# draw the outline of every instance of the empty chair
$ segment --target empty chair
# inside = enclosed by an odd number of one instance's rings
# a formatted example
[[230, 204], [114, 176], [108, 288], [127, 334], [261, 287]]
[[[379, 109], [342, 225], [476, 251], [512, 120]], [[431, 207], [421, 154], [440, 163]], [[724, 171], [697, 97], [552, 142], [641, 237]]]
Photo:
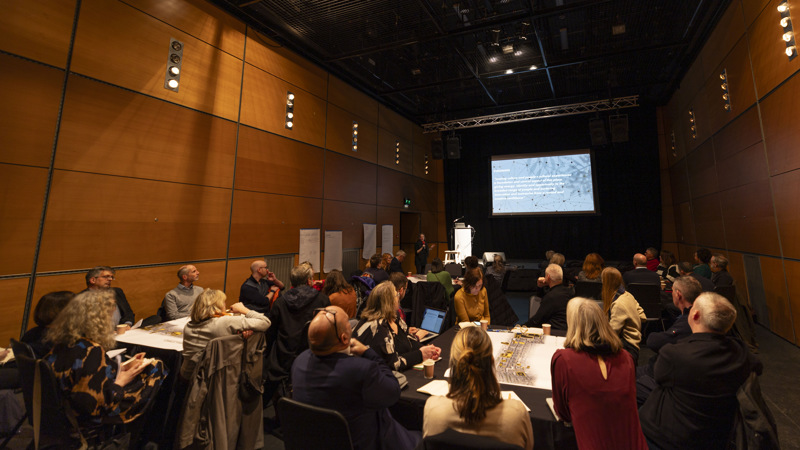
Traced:
[[453, 278], [461, 277], [463, 273], [463, 269], [461, 265], [462, 264], [454, 263], [449, 263], [445, 265], [445, 271], [447, 271]]
[[337, 411], [311, 405], [284, 397], [277, 402], [277, 411], [284, 437], [284, 445], [287, 450], [324, 449], [336, 450], [343, 449], [352, 449], [352, 441], [347, 421], [342, 414]]
[[625, 286], [626, 290], [633, 296], [645, 312], [647, 324], [654, 321], [660, 322], [663, 331], [665, 328], [661, 313], [664, 307], [661, 301], [661, 294], [660, 285], [650, 284], [631, 283]]
[[575, 295], [579, 297], [589, 298], [597, 300], [602, 300], [601, 291], [602, 293], [602, 283], [582, 281], [578, 281], [575, 285]]

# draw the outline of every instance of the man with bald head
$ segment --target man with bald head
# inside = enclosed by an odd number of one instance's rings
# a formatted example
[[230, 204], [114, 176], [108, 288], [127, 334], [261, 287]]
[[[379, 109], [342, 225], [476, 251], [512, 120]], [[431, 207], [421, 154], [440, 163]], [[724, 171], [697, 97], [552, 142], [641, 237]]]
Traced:
[[693, 334], [677, 343], [666, 345], [662, 348], [654, 368], [657, 387], [650, 395], [639, 411], [642, 428], [650, 448], [725, 449], [732, 428], [734, 415], [738, 409], [737, 392], [752, 371], [761, 372], [762, 365], [741, 341], [726, 336], [736, 318], [736, 309], [720, 294], [705, 292], [693, 302], [687, 318]]
[[655, 284], [660, 285], [660, 276], [655, 272], [648, 270], [647, 265], [647, 258], [644, 254], [638, 253], [634, 255], [633, 260], [634, 269], [628, 271], [623, 274], [623, 280], [626, 285], [633, 283], [642, 284]]
[[276, 291], [284, 289], [284, 284], [268, 269], [267, 264], [264, 260], [257, 260], [252, 262], [250, 267], [251, 276], [241, 285], [239, 301], [249, 308], [266, 315], [269, 314], [271, 302], [274, 296]]
[[336, 410], [342, 414], [348, 422], [354, 449], [395, 449], [414, 448], [420, 439], [420, 435], [407, 430], [392, 418], [388, 408], [399, 400], [401, 391], [397, 380], [390, 369], [376, 352], [351, 337], [352, 331], [347, 314], [336, 305], [318, 309], [308, 328], [309, 349], [301, 353], [292, 364], [293, 399], [317, 406]]
[[203, 292], [203, 288], [192, 284], [198, 280], [200, 273], [194, 265], [184, 265], [178, 270], [177, 275], [179, 279], [179, 284], [165, 295], [163, 302], [164, 309], [166, 314], [166, 320], [172, 320], [189, 316], [195, 300], [199, 294]]

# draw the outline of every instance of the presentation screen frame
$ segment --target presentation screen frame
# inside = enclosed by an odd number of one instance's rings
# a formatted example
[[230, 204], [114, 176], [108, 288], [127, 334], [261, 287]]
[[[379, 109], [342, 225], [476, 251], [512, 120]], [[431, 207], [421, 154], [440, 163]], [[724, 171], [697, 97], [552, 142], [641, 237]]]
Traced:
[[[592, 149], [585, 148], [579, 149], [549, 152], [516, 154], [495, 155], [491, 155], [488, 167], [489, 172], [490, 208], [490, 217], [513, 217], [536, 216], [554, 216], [575, 215], [588, 216], [600, 214], [598, 200], [597, 177], [596, 173], [595, 154]], [[520, 160], [567, 156], [574, 155], [587, 155], [589, 159], [591, 177], [592, 197], [592, 210], [577, 210], [561, 211], [553, 209], [538, 211], [526, 211], [496, 212], [495, 197], [495, 182], [493, 170], [494, 163], [497, 161]]]

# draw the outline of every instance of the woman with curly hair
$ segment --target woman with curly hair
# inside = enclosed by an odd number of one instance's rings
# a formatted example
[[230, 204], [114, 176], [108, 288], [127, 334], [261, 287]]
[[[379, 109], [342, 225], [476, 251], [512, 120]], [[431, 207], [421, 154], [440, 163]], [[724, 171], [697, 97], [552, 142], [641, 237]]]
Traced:
[[58, 315], [48, 330], [47, 339], [54, 344], [52, 351], [44, 358], [52, 368], [59, 385], [77, 416], [79, 425], [85, 427], [102, 423], [130, 423], [143, 413], [150, 399], [154, 397], [166, 374], [161, 361], [144, 359], [144, 353], [137, 354], [130, 362], [120, 365], [106, 356], [106, 351], [115, 348], [115, 332], [111, 317], [117, 306], [113, 290], [100, 291], [86, 291], [75, 296]]
[[423, 417], [423, 437], [439, 434], [449, 427], [459, 432], [485, 436], [504, 442], [516, 445], [529, 450], [533, 448], [533, 436], [530, 417], [523, 403], [515, 399], [502, 399], [500, 387], [495, 374], [491, 340], [486, 332], [478, 327], [469, 327], [459, 331], [453, 341], [449, 361], [451, 374], [449, 392], [446, 396], [432, 396], [426, 401]]

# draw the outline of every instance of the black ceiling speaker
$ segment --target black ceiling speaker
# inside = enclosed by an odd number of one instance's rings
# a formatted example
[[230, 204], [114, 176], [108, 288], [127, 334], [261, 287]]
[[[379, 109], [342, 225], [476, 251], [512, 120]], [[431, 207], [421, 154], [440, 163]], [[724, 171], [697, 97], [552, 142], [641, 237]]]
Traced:
[[461, 148], [460, 143], [460, 138], [456, 136], [451, 136], [446, 139], [446, 151], [448, 159], [460, 159], [460, 152]]
[[435, 139], [431, 141], [431, 149], [432, 159], [437, 160], [443, 160], [443, 143], [441, 139]]
[[619, 115], [617, 116], [611, 116], [609, 119], [610, 123], [611, 139], [613, 143], [619, 143], [628, 142], [629, 138], [628, 119], [627, 115]]
[[591, 138], [591, 142], [592, 146], [601, 146], [607, 144], [607, 139], [605, 127], [605, 121], [600, 118], [595, 118], [589, 120], [589, 129]]

